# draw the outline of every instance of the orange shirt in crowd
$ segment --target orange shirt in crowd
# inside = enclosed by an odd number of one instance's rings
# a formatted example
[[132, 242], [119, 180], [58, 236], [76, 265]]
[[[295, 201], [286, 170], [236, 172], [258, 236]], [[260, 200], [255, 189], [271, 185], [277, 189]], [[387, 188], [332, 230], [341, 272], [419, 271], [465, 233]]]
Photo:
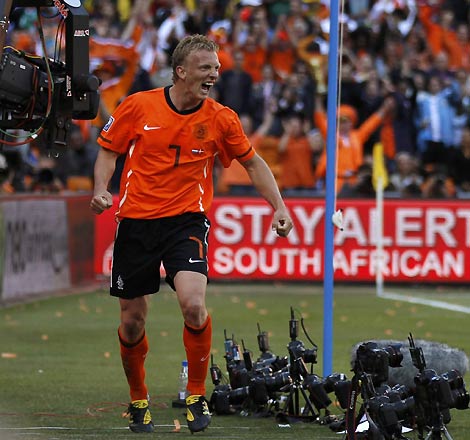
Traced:
[[[374, 113], [356, 129], [351, 130], [349, 137], [346, 139], [340, 136], [338, 140], [336, 156], [337, 164], [337, 170], [336, 191], [339, 192], [342, 186], [347, 181], [353, 184], [356, 179], [355, 174], [358, 168], [363, 162], [363, 148], [364, 144], [374, 131], [379, 127], [382, 122], [382, 118], [378, 113]], [[325, 112], [317, 110], [314, 114], [314, 121], [316, 125], [325, 139], [327, 134], [327, 116]], [[317, 178], [324, 178], [326, 174], [326, 150], [324, 150], [319, 160], [315, 173]]]
[[[272, 136], [265, 136], [255, 132], [251, 135], [248, 136], [252, 146], [255, 150], [265, 161], [276, 179], [280, 185], [279, 179], [280, 175], [280, 166], [278, 162], [278, 145], [279, 139]], [[218, 184], [218, 192], [224, 193], [229, 192], [231, 186], [253, 186], [246, 170], [238, 161], [234, 160], [228, 168], [224, 168], [221, 173]]]
[[313, 169], [313, 155], [312, 148], [308, 139], [305, 135], [297, 138], [290, 137], [287, 143], [286, 150], [280, 154], [281, 166], [281, 189], [307, 188], [313, 188], [316, 180]]
[[[96, 39], [92, 38], [90, 41], [90, 59], [95, 58], [101, 60], [101, 63], [96, 70], [102, 69], [107, 70], [114, 76], [111, 79], [104, 81], [99, 88], [101, 105], [103, 104], [109, 114], [113, 112], [119, 104], [122, 99], [127, 96], [133, 82], [139, 66], [139, 57], [134, 43], [122, 43], [117, 40], [111, 39]], [[106, 121], [103, 116], [99, 111], [97, 116], [92, 122], [93, 125], [101, 128]], [[116, 63], [122, 64], [122, 75], [116, 75]]]
[[251, 76], [254, 83], [262, 81], [262, 70], [263, 66], [266, 62], [267, 56], [267, 50], [259, 46], [258, 46], [253, 50], [247, 50], [243, 47], [240, 49], [244, 52], [244, 57], [243, 70]]

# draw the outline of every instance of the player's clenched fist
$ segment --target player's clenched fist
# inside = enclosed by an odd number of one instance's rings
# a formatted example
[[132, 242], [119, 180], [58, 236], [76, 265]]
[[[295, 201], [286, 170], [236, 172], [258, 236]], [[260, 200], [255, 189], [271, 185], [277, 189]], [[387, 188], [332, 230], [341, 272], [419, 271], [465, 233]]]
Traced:
[[109, 209], [112, 205], [112, 197], [111, 193], [110, 193], [106, 191], [106, 192], [94, 195], [90, 203], [90, 207], [93, 212], [97, 214], [101, 214], [104, 210]]

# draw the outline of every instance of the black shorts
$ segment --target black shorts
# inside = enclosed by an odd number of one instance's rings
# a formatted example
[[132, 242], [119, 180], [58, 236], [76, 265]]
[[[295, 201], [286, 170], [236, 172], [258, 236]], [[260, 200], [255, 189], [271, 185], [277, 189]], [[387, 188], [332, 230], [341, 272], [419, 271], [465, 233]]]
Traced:
[[118, 224], [114, 245], [110, 295], [128, 299], [158, 292], [160, 285], [160, 268], [162, 261], [166, 272], [166, 281], [175, 290], [173, 279], [180, 270], [202, 273], [207, 277], [208, 270], [207, 261], [207, 243], [210, 226], [210, 222], [203, 213], [186, 213], [178, 216], [155, 219], [133, 219], [125, 218]]

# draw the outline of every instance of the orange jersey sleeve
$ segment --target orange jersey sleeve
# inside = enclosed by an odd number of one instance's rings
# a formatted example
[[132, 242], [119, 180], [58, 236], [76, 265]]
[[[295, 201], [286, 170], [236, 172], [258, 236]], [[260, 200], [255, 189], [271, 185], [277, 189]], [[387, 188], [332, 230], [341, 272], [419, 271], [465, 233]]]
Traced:
[[120, 201], [117, 213], [118, 218], [126, 217], [135, 218], [157, 218], [177, 215], [187, 212], [208, 212], [213, 198], [213, 182], [212, 173], [215, 157], [218, 156], [224, 166], [228, 167], [235, 157], [242, 162], [253, 157], [254, 151], [242, 129], [239, 119], [235, 112], [209, 98], [202, 102], [200, 106], [190, 111], [180, 112], [171, 104], [168, 87], [133, 94], [125, 99], [118, 107], [99, 135], [98, 142], [101, 146], [126, 156], [120, 184]]

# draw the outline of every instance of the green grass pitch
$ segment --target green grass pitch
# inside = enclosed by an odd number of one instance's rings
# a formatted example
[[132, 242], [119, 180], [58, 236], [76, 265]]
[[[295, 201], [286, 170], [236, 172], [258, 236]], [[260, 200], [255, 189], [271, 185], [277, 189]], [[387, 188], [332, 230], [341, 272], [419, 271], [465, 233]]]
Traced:
[[[32, 439], [124, 439], [136, 437], [127, 428], [127, 420], [120, 418], [128, 403], [128, 390], [120, 362], [117, 329], [119, 317], [118, 301], [102, 291], [57, 297], [0, 309], [0, 440]], [[162, 291], [151, 299], [147, 328], [150, 350], [146, 363], [147, 379], [152, 399], [152, 414], [158, 430], [151, 436], [160, 439], [197, 438], [262, 440], [267, 439], [337, 439], [343, 437], [323, 426], [313, 423], [294, 423], [280, 427], [273, 417], [214, 416], [210, 428], [204, 432], [191, 435], [185, 426], [184, 410], [170, 407], [177, 393], [179, 365], [185, 355], [181, 338], [182, 322], [175, 295], [164, 285]], [[291, 306], [295, 309], [297, 318], [302, 315], [309, 334], [318, 346], [318, 363], [314, 365], [314, 372], [322, 376], [323, 286], [302, 284], [231, 284], [213, 283], [208, 286], [207, 303], [213, 318], [213, 353], [215, 361], [225, 373], [224, 346], [224, 329], [240, 343], [241, 339], [257, 358], [259, 352], [257, 342], [258, 322], [262, 330], [269, 332], [271, 351], [281, 356], [287, 355], [288, 325]], [[334, 286], [334, 324], [333, 371], [345, 373], [350, 379], [350, 351], [354, 343], [376, 338], [405, 340], [410, 331], [416, 339], [427, 339], [442, 342], [470, 353], [469, 318], [467, 314], [399, 301], [377, 298], [373, 286]], [[415, 287], [394, 290], [466, 306], [470, 306], [470, 296], [462, 289], [425, 289], [423, 294]], [[452, 410], [452, 422], [447, 426], [454, 440], [470, 439], [470, 411]], [[173, 432], [175, 418], [183, 425], [180, 432]], [[309, 349], [310, 345], [301, 329], [299, 338]], [[214, 388], [208, 377], [208, 399]], [[466, 383], [470, 387], [470, 376], [467, 372]]]

